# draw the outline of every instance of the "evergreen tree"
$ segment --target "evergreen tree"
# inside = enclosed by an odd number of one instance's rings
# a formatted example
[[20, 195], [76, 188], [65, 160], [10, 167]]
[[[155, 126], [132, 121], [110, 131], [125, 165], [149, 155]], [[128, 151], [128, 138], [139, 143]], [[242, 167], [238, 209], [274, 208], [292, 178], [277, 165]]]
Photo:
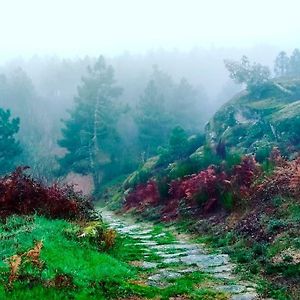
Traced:
[[201, 102], [205, 97], [204, 93], [201, 93], [201, 90], [197, 89], [197, 90], [184, 78], [182, 78], [175, 88], [174, 93], [174, 98], [169, 102], [170, 108], [170, 112], [174, 120], [174, 125], [183, 127], [190, 135], [201, 130], [205, 117], [204, 118], [203, 106], [201, 110]]
[[188, 148], [188, 136], [186, 132], [182, 127], [178, 126], [176, 126], [171, 132], [169, 139], [169, 151], [172, 156], [177, 159], [179, 158], [183, 158], [183, 157], [186, 152]]
[[278, 77], [282, 77], [287, 75], [288, 74], [289, 64], [289, 58], [286, 53], [287, 52], [281, 51], [276, 58], [275, 61], [274, 71], [276, 76]]
[[48, 112], [41, 98], [37, 96], [35, 89], [31, 80], [27, 74], [20, 68], [17, 68], [5, 75], [0, 75], [0, 107], [11, 110], [13, 117], [19, 116], [21, 120], [21, 126], [17, 136], [21, 143], [23, 150], [19, 160], [21, 164], [30, 165], [32, 172], [39, 175], [42, 174], [51, 177], [51, 169], [54, 159], [51, 159], [53, 156], [51, 152], [56, 145], [54, 146], [53, 140], [51, 132], [48, 132], [49, 124], [47, 121]]
[[19, 118], [11, 118], [11, 114], [9, 110], [4, 110], [0, 108], [0, 174], [2, 175], [12, 170], [14, 166], [15, 158], [21, 153], [21, 149], [18, 141], [16, 141], [15, 136], [19, 130]]
[[271, 75], [269, 68], [258, 63], [251, 64], [249, 60], [246, 56], [243, 56], [240, 62], [237, 61], [225, 60], [225, 66], [230, 73], [230, 77], [237, 83], [242, 84], [246, 84], [247, 90], [255, 96], [259, 97], [261, 91], [265, 85], [269, 83]]
[[138, 127], [140, 144], [142, 152], [148, 157], [156, 153], [158, 147], [167, 145], [169, 136], [172, 129], [176, 126], [180, 126], [187, 130], [190, 135], [200, 128], [204, 118], [200, 106], [200, 101], [203, 97], [197, 90], [190, 85], [186, 79], [182, 79], [179, 84], [175, 83], [169, 75], [161, 71], [155, 66], [150, 80], [144, 91], [144, 95], [140, 97], [138, 108], [138, 115], [136, 121]]
[[116, 125], [117, 109], [115, 101], [122, 91], [119, 87], [115, 86], [114, 72], [111, 66], [107, 66], [103, 57], [100, 57], [93, 67], [88, 67], [88, 75], [82, 79], [82, 83], [78, 88], [78, 94], [75, 99], [76, 105], [74, 109], [70, 112], [70, 118], [64, 121], [65, 127], [62, 131], [63, 137], [59, 142], [59, 145], [68, 151], [59, 161], [62, 169], [67, 172], [72, 170], [84, 174], [89, 173], [93, 174], [96, 186], [100, 184], [106, 174], [105, 172], [111, 169], [116, 162], [118, 151], [118, 135], [116, 129]]
[[138, 113], [136, 121], [138, 126], [139, 134], [139, 140], [141, 147], [146, 159], [155, 153], [158, 147], [165, 144], [167, 140], [170, 131], [172, 127], [169, 116], [166, 110], [165, 103], [165, 99], [163, 95], [158, 88], [153, 79], [148, 84], [144, 92], [144, 94], [140, 99], [138, 107]]
[[289, 69], [289, 75], [295, 77], [300, 76], [300, 51], [299, 49], [295, 49], [292, 54], [290, 58]]

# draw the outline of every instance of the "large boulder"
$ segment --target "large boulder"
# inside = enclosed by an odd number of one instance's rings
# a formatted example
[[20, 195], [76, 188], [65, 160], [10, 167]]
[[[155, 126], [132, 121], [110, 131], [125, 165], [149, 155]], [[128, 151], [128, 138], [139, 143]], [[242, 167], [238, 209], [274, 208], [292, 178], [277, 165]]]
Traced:
[[290, 153], [300, 149], [300, 80], [295, 80], [288, 79], [270, 83], [265, 89], [258, 98], [253, 98], [250, 94], [245, 91], [241, 92], [219, 109], [215, 114], [206, 127], [206, 136], [207, 142], [211, 144], [224, 143], [228, 149], [237, 149], [245, 153], [256, 153], [260, 151], [268, 152], [269, 149], [275, 146], [279, 147], [286, 153]]

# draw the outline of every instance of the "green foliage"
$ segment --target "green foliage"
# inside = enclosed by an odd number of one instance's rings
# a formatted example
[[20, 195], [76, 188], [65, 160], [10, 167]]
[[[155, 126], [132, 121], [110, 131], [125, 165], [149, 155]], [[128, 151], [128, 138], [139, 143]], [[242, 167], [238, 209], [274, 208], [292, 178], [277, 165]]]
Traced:
[[234, 203], [234, 197], [232, 193], [230, 192], [226, 192], [222, 197], [222, 203], [227, 210], [232, 210]]
[[206, 144], [198, 149], [197, 151], [190, 156], [191, 162], [196, 170], [198, 171], [206, 168], [211, 165], [217, 165], [221, 163], [222, 159], [218, 156], [210, 145]]
[[145, 152], [145, 157], [148, 158], [155, 153], [159, 145], [160, 146], [165, 145], [166, 141], [171, 129], [171, 125], [170, 116], [167, 110], [166, 110], [164, 102], [165, 102], [164, 96], [154, 81], [153, 80], [148, 83], [143, 95], [140, 99], [138, 110], [138, 115], [136, 121], [138, 126], [139, 134], [139, 139], [142, 150]]
[[281, 51], [278, 55], [275, 60], [274, 71], [277, 77], [281, 77], [285, 76], [288, 72], [289, 66], [289, 58], [286, 53], [287, 52]]
[[158, 149], [159, 159], [158, 164], [163, 166], [168, 164], [168, 163], [172, 162], [186, 158], [191, 154], [198, 148], [203, 145], [204, 141], [203, 135], [196, 135], [189, 138], [185, 130], [181, 126], [176, 126], [170, 133], [168, 145], [165, 147], [159, 147]]
[[299, 77], [300, 75], [300, 53], [299, 49], [295, 48], [289, 60], [288, 73], [288, 75], [296, 77]]
[[187, 175], [193, 174], [196, 170], [195, 165], [192, 160], [188, 159], [187, 160], [179, 161], [175, 163], [172, 164], [169, 168], [169, 175], [170, 179], [174, 179], [181, 178]]
[[229, 72], [232, 79], [237, 83], [246, 84], [248, 91], [252, 94], [259, 96], [262, 90], [267, 83], [269, 83], [271, 74], [269, 68], [257, 63], [251, 64], [246, 56], [242, 56], [241, 62], [226, 60], [225, 62], [225, 66]]
[[182, 127], [178, 126], [172, 130], [172, 131], [170, 135], [169, 142], [169, 150], [171, 153], [171, 155], [175, 155], [179, 158], [182, 158], [185, 153], [188, 146], [188, 136], [184, 129]]
[[[121, 89], [115, 85], [113, 69], [105, 64], [104, 58], [100, 57], [93, 67], [88, 67], [88, 76], [82, 79], [82, 83], [78, 88], [78, 96], [75, 98], [76, 106], [70, 113], [70, 118], [64, 121], [65, 127], [62, 131], [64, 137], [59, 141], [59, 145], [67, 150], [66, 155], [58, 160], [63, 171], [67, 172], [71, 170], [82, 174], [93, 173], [96, 186], [100, 183], [103, 175], [105, 176], [108, 172], [117, 167], [117, 155], [119, 147], [119, 138], [116, 129], [117, 106], [116, 99], [121, 93]], [[111, 173], [108, 177], [112, 177]]]
[[[200, 108], [199, 101], [202, 97], [196, 91], [184, 78], [177, 85], [169, 75], [154, 67], [152, 75], [145, 89], [143, 94], [140, 98], [137, 109], [136, 123], [138, 127], [138, 136], [140, 143], [140, 147], [146, 159], [152, 155], [157, 153], [157, 148], [160, 146], [166, 147], [172, 128], [176, 127], [177, 131], [172, 133], [175, 139], [174, 143], [179, 147], [177, 138], [184, 138], [184, 134], [179, 132], [179, 128], [185, 128], [189, 134], [200, 130], [203, 117]], [[179, 156], [182, 149], [177, 149]], [[172, 145], [173, 136], [170, 141]]]
[[[61, 220], [50, 220], [40, 217], [12, 217], [8, 219], [6, 224], [1, 224], [0, 229], [0, 235], [1, 249], [0, 256], [2, 263], [11, 256], [17, 253], [19, 254], [29, 250], [34, 245], [35, 241], [43, 241], [43, 246], [40, 257], [44, 264], [41, 271], [31, 271], [28, 269], [20, 270], [20, 278], [16, 280], [11, 291], [0, 291], [4, 295], [1, 299], [17, 299], [18, 295], [22, 299], [26, 294], [30, 298], [37, 299], [39, 295], [48, 299], [50, 296], [55, 299], [70, 298], [78, 297], [79, 300], [84, 295], [89, 298], [106, 299], [117, 295], [121, 295], [128, 278], [133, 276], [134, 274], [126, 265], [107, 253], [99, 252], [96, 244], [89, 242], [89, 239], [83, 237], [79, 239], [78, 234], [81, 229], [77, 226]], [[68, 286], [60, 288], [52, 288], [50, 283], [48, 288], [46, 283], [54, 282], [54, 278], [60, 275], [67, 276], [72, 279], [72, 284]], [[8, 266], [5, 262], [0, 265], [1, 273], [0, 279], [2, 287], [8, 281]], [[30, 281], [29, 274], [31, 274], [32, 278]], [[45, 295], [49, 292], [49, 296]]]
[[14, 168], [14, 164], [17, 156], [21, 154], [21, 149], [20, 145], [18, 141], [16, 141], [15, 135], [19, 132], [19, 122], [20, 122], [18, 118], [11, 118], [11, 114], [9, 110], [4, 110], [0, 108], [0, 174], [4, 174], [10, 171]]

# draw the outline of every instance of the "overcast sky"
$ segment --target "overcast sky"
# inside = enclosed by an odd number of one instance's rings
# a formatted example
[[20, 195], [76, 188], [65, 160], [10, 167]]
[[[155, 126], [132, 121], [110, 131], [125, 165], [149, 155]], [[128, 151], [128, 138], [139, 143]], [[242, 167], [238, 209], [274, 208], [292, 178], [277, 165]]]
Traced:
[[101, 53], [107, 55], [115, 55], [120, 54], [127, 50], [134, 53], [142, 53], [151, 49], [161, 48], [166, 49], [190, 50], [195, 47], [246, 47], [262, 44], [266, 44], [283, 48], [291, 48], [300, 47], [300, 0], [144, 0], [9, 0], [0, 0], [0, 38], [1, 42], [0, 53], [0, 61], [17, 56], [27, 57], [36, 54], [56, 54], [61, 56], [94, 55]]

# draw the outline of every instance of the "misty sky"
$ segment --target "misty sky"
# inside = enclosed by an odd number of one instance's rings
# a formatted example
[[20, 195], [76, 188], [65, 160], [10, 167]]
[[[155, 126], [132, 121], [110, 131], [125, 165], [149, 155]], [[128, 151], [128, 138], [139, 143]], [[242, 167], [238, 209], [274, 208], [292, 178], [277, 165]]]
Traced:
[[198, 0], [84, 0], [0, 0], [0, 34], [1, 38], [0, 57], [1, 61], [17, 56], [27, 57], [36, 54], [56, 54], [61, 56], [94, 55], [104, 54], [109, 55], [120, 54], [127, 50], [134, 53], [142, 53], [148, 50], [160, 48], [167, 49], [189, 50], [195, 47], [245, 47], [263, 44], [267, 44], [285, 49], [300, 47], [300, 20], [299, 16], [300, 4], [299, 0]]

